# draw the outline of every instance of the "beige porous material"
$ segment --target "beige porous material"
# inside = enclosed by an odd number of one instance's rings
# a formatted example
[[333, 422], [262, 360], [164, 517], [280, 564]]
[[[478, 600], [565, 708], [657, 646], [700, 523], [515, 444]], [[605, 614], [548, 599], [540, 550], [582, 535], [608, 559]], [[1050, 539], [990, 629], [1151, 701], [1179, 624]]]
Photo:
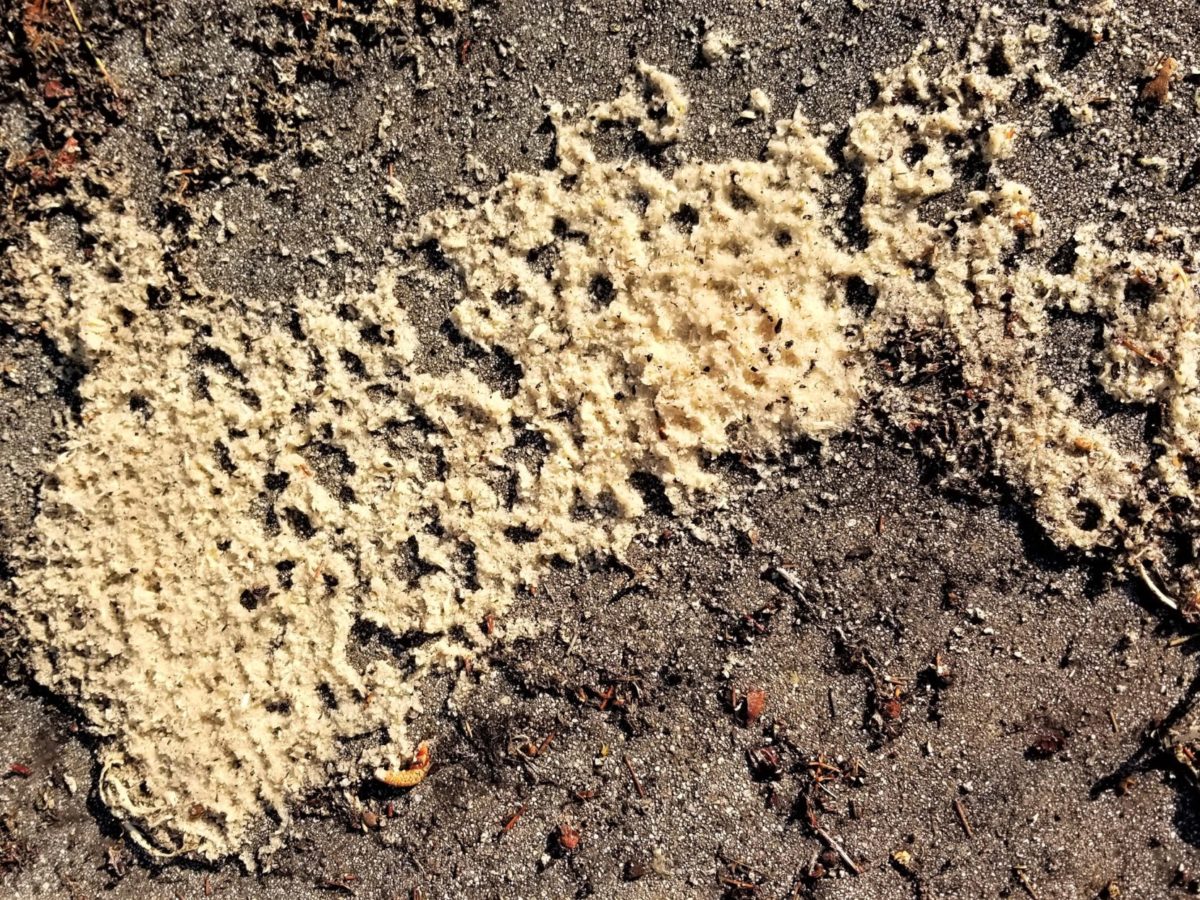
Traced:
[[[214, 857], [276, 845], [298, 797], [324, 784], [346, 738], [379, 733], [384, 747], [351, 762], [356, 775], [403, 767], [412, 746], [405, 726], [429, 668], [487, 640], [479, 624], [543, 578], [551, 561], [625, 552], [646, 509], [639, 482], [657, 478], [677, 513], [727, 499], [712, 459], [732, 451], [764, 460], [798, 437], [821, 441], [850, 429], [865, 408], [914, 434], [963, 408], [959, 429], [933, 445], [949, 464], [977, 441], [992, 476], [1009, 484], [1059, 545], [1166, 570], [1166, 544], [1195, 500], [1200, 404], [1195, 290], [1184, 267], [1159, 248], [1114, 252], [1084, 227], [1071, 274], [1052, 274], [1023, 253], [1043, 230], [1032, 195], [999, 169], [1022, 141], [1016, 88], [1029, 82], [1071, 107], [1022, 39], [1000, 36], [1006, 75], [988, 75], [989, 44], [981, 35], [964, 63], [942, 63], [926, 48], [881, 81], [877, 100], [852, 119], [843, 154], [864, 183], [858, 246], [833, 225], [845, 212], [828, 183], [836, 167], [825, 141], [798, 115], [778, 122], [761, 159], [658, 166], [599, 157], [592, 138], [606, 122], [634, 128], [659, 148], [685, 135], [688, 101], [675, 77], [643, 63], [622, 95], [576, 115], [554, 106], [557, 164], [547, 171], [514, 174], [476, 207], [430, 214], [412, 238], [436, 242], [462, 277], [463, 292], [450, 317], [465, 339], [509, 360], [519, 377], [506, 389], [466, 370], [437, 375], [421, 368], [401, 270], [389, 262], [366, 293], [323, 292], [284, 304], [211, 294], [179, 296], [166, 241], [137, 224], [135, 210], [83, 198], [88, 255], [40, 224], [13, 257], [23, 288], [3, 317], [28, 329], [42, 329], [84, 366], [79, 422], [48, 473], [34, 538], [18, 559], [13, 607], [27, 640], [27, 660], [36, 680], [78, 705], [99, 742], [100, 796], [150, 852]], [[1121, 402], [1163, 412], [1154, 460], [1134, 458], [1097, 425], [1087, 425], [1046, 371], [1051, 316], [1088, 314], [1104, 322], [1096, 386]], [[891, 360], [923, 341], [936, 347], [954, 371], [953, 396], [932, 408]], [[356, 636], [374, 630], [415, 639], [409, 657], [363, 661]], [[964, 167], [977, 159], [990, 168], [982, 184], [964, 185]], [[847, 303], [849, 288], [870, 294], [872, 309]], [[1191, 575], [1181, 567], [1166, 586], [1182, 591]], [[936, 217], [930, 204], [958, 193]]]
[[645, 503], [630, 481], [637, 472], [659, 477], [679, 505], [720, 488], [704, 462], [727, 449], [763, 454], [791, 435], [827, 436], [847, 427], [858, 403], [861, 372], [848, 350], [837, 272], [844, 267], [812, 192], [833, 163], [801, 122], [782, 123], [764, 161], [685, 167], [669, 178], [646, 166], [597, 162], [586, 138], [601, 119], [630, 120], [653, 141], [670, 141], [682, 126], [686, 103], [673, 77], [644, 66], [649, 104], [628, 93], [570, 125], [558, 114], [560, 165], [553, 173], [515, 176], [475, 212], [435, 214], [423, 227], [463, 269], [467, 294], [452, 317], [471, 341], [508, 352], [524, 374], [510, 397], [465, 371], [437, 377], [412, 366], [416, 340], [393, 269], [383, 269], [369, 294], [299, 297], [287, 310], [247, 297], [170, 301], [163, 242], [137, 225], [132, 211], [100, 208], [84, 227], [94, 246], [86, 261], [39, 226], [16, 259], [25, 299], [8, 317], [44, 329], [86, 366], [80, 423], [48, 475], [35, 541], [22, 561], [15, 607], [29, 639], [28, 659], [38, 680], [76, 702], [101, 740], [101, 797], [152, 852], [220, 856], [243, 847], [267, 820], [286, 827], [291, 800], [322, 783], [342, 738], [384, 729], [401, 759], [409, 749], [404, 724], [428, 665], [460, 651], [445, 640], [428, 643], [409, 660], [354, 665], [349, 651], [356, 627], [443, 636], [455, 628], [482, 641], [479, 624], [541, 578], [550, 559], [625, 550]]
[[[467, 294], [451, 315], [461, 332], [480, 345], [503, 348], [524, 371], [511, 411], [550, 442], [550, 457], [542, 465], [535, 508], [543, 512], [548, 495], [562, 513], [577, 501], [593, 507], [608, 495], [627, 516], [640, 515], [643, 505], [629, 478], [644, 471], [660, 477], [673, 504], [685, 506], [693, 490], [718, 486], [705, 461], [731, 448], [762, 455], [792, 436], [826, 437], [847, 427], [859, 402], [861, 369], [849, 349], [847, 330], [856, 319], [844, 304], [842, 277], [851, 260], [837, 247], [815, 193], [834, 164], [801, 119], [782, 121], [762, 161], [683, 165], [669, 176], [644, 164], [598, 161], [588, 140], [599, 121], [632, 114], [639, 129], [675, 127], [673, 117], [649, 119], [630, 94], [572, 123], [554, 108], [559, 167], [545, 174], [516, 174], [478, 209], [442, 212], [429, 217], [421, 237], [435, 239], [462, 272]], [[663, 92], [669, 110], [685, 109], [673, 79], [644, 67], [646, 81]]]
[[[1044, 103], [1077, 104], [1067, 91], [1046, 76], [1044, 64], [1027, 46], [1006, 34], [990, 42], [982, 29], [968, 52], [975, 65], [938, 67], [923, 45], [907, 65], [881, 79], [877, 101], [852, 119], [846, 154], [860, 169], [867, 185], [860, 217], [869, 239], [854, 263], [877, 300], [863, 328], [864, 349], [877, 354], [901, 342], [925, 338], [952, 352], [962, 395], [977, 412], [977, 434], [993, 472], [1015, 489], [1053, 540], [1063, 547], [1103, 553], [1122, 566], [1156, 565], [1186, 607], [1196, 601], [1198, 581], [1194, 564], [1167, 549], [1180, 539], [1188, 542], [1200, 523], [1194, 506], [1197, 495], [1198, 344], [1196, 288], [1184, 263], [1197, 261], [1189, 233], [1153, 233], [1140, 249], [1114, 248], [1099, 239], [1097, 227], [1082, 224], [1075, 234], [1072, 271], [1056, 275], [1032, 260], [1044, 227], [1029, 188], [1006, 178], [1001, 164], [1012, 156], [1023, 130], [1012, 122], [1020, 112], [1023, 85], [1040, 84]], [[1147, 454], [1121, 447], [1101, 423], [1087, 423], [1052, 373], [1052, 321], [1086, 315], [1100, 322], [1101, 349], [1077, 348], [1085, 363], [1097, 371], [1089, 387], [1134, 412], [1156, 410], [1161, 422]], [[912, 390], [883, 374], [871, 403], [919, 431], [938, 411], [913, 407]], [[965, 203], [930, 217], [929, 202], [962, 188], [962, 170], [974, 156], [990, 165], [984, 186], [965, 192]], [[994, 75], [980, 64], [990, 51], [1004, 54], [1007, 72]], [[965, 449], [967, 433], [942, 449], [951, 462]]]

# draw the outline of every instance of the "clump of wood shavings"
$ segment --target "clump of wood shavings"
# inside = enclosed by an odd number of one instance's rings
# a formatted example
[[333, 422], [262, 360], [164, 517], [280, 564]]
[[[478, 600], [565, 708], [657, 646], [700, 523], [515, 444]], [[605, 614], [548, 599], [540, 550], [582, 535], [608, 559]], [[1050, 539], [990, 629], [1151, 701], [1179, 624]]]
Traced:
[[[28, 660], [37, 680], [80, 706], [99, 741], [100, 796], [149, 852], [217, 858], [259, 844], [264, 810], [285, 831], [292, 802], [323, 782], [343, 738], [380, 731], [390, 742], [360, 760], [360, 774], [402, 766], [412, 748], [404, 725], [428, 668], [468, 650], [443, 636], [453, 631], [483, 642], [478, 624], [542, 577], [551, 559], [626, 550], [645, 504], [633, 482], [644, 473], [659, 478], [676, 509], [720, 501], [722, 485], [705, 463], [726, 450], [764, 456], [799, 436], [821, 440], [850, 428], [859, 407], [903, 408], [905, 386], [877, 378], [873, 357], [899, 335], [919, 328], [958, 348], [964, 384], [977, 393], [998, 472], [1021, 491], [1050, 533], [1066, 547], [1118, 549], [1154, 562], [1158, 496], [1190, 497], [1198, 430], [1194, 298], [1180, 267], [1148, 256], [1109, 255], [1085, 229], [1074, 274], [1060, 277], [1012, 261], [1010, 249], [1040, 232], [1030, 193], [996, 174], [941, 226], [924, 221], [922, 204], [954, 187], [962, 154], [974, 149], [999, 166], [1018, 134], [1002, 117], [1022, 76], [1040, 77], [1037, 63], [1013, 60], [1008, 76], [987, 76], [982, 49], [964, 64], [931, 74], [922, 54], [882, 82], [878, 100], [852, 120], [847, 152], [866, 180], [863, 248], [846, 247], [822, 198], [835, 163], [801, 116], [779, 122], [762, 160], [682, 165], [669, 175], [642, 163], [599, 160], [590, 140], [603, 121], [628, 122], [652, 145], [679, 139], [688, 105], [672, 77], [644, 64], [627, 93], [576, 118], [554, 107], [558, 161], [554, 170], [513, 176], [474, 211], [444, 211], [427, 218], [417, 238], [436, 241], [461, 272], [466, 290], [452, 317], [466, 338], [510, 355], [522, 373], [514, 391], [500, 392], [465, 370], [446, 377], [420, 371], [396, 270], [385, 267], [370, 293], [299, 298], [288, 314], [250, 297], [173, 301], [163, 242], [137, 225], [133, 210], [92, 205], [86, 260], [37, 227], [15, 262], [24, 280], [23, 304], [7, 317], [42, 328], [86, 365], [79, 426], [49, 474], [33, 542], [20, 560], [14, 608], [28, 636]], [[1120, 454], [1106, 435], [1075, 420], [1065, 397], [1036, 372], [1050, 308], [1099, 313], [1108, 323], [1102, 385], [1118, 397], [1164, 408], [1163, 452], [1149, 470]], [[433, 635], [407, 659], [354, 664], [352, 634], [362, 625], [400, 635]], [[861, 315], [842, 300], [852, 278], [876, 294], [873, 312]], [[1144, 309], [1127, 305], [1123, 288], [1137, 276], [1154, 295]]]
[[[347, 652], [360, 622], [401, 635], [462, 632], [481, 641], [480, 624], [541, 578], [550, 559], [626, 549], [645, 503], [630, 481], [639, 471], [659, 477], [676, 503], [719, 486], [703, 459], [734, 447], [762, 453], [788, 435], [827, 436], [848, 427], [858, 402], [860, 372], [843, 335], [850, 320], [828, 275], [843, 264], [812, 193], [833, 163], [801, 122], [782, 124], [765, 161], [686, 167], [670, 179], [645, 166], [598, 163], [587, 140], [600, 119], [630, 121], [656, 144], [677, 139], [687, 103], [667, 74], [642, 66], [640, 86], [571, 123], [557, 110], [559, 169], [542, 176], [516, 175], [474, 216], [443, 212], [424, 227], [465, 270], [467, 294], [453, 316], [468, 338], [509, 352], [525, 374], [508, 397], [463, 370], [445, 378], [415, 370], [415, 339], [392, 269], [380, 272], [377, 289], [364, 295], [300, 298], [290, 316], [250, 297], [163, 304], [171, 285], [160, 239], [137, 226], [131, 210], [98, 209], [84, 229], [94, 244], [86, 263], [38, 227], [17, 262], [27, 303], [10, 316], [41, 326], [85, 364], [82, 420], [49, 474], [34, 544], [22, 561], [15, 606], [27, 633], [35, 678], [81, 705], [100, 742], [100, 796], [150, 851], [218, 857], [243, 847], [266, 812], [286, 827], [290, 800], [320, 784], [342, 738], [383, 729], [391, 738], [387, 759], [363, 759], [364, 774], [410, 751], [404, 725], [427, 667], [462, 650], [446, 640], [424, 645], [407, 664], [382, 660], [357, 669]], [[557, 264], [538, 262], [537, 250], [562, 243]], [[485, 228], [509, 236], [501, 248], [477, 239]]]
[[[846, 153], [861, 169], [867, 185], [860, 219], [870, 239], [855, 259], [858, 274], [873, 292], [876, 304], [864, 323], [862, 350], [880, 354], [901, 336], [928, 334], [955, 353], [962, 393], [969, 397], [995, 473], [1016, 489], [1053, 540], [1064, 548], [1100, 553], [1144, 577], [1157, 571], [1171, 592], [1147, 578], [1152, 590], [1191, 614], [1199, 613], [1195, 554], [1186, 550], [1200, 526], [1196, 505], [1200, 418], [1198, 304], [1185, 250], [1176, 258], [1156, 248], [1117, 251], [1104, 246], [1097, 226], [1084, 225], [1076, 231], [1072, 272], [1054, 275], [1018, 251], [1037, 245], [1043, 226], [1029, 189], [1003, 176], [1003, 164], [1021, 134], [1010, 118], [1018, 115], [1023, 85], [1038, 84], [1044, 101], [1077, 107], [1020, 40], [1005, 35], [998, 44], [1006, 74], [990, 75], [984, 61], [997, 50], [980, 33], [972, 44], [966, 62], [934, 74], [924, 46], [906, 66], [882, 79], [876, 103], [852, 119]], [[1121, 450], [1103, 427], [1082, 423], [1069, 396], [1049, 375], [1051, 316], [1073, 314], [1100, 317], [1102, 347], [1089, 361], [1098, 372], [1094, 386], [1131, 409], [1154, 410], [1161, 420], [1149, 458]], [[959, 172], [977, 156], [991, 165], [985, 188], [966, 192], [966, 205], [935, 222], [925, 221], [926, 203], [959, 185]], [[939, 411], [912, 407], [909, 386], [882, 381], [870, 404], [932, 421]], [[953, 457], [963, 448], [950, 443], [942, 452]], [[1160, 234], [1155, 242], [1165, 248], [1171, 236]]]

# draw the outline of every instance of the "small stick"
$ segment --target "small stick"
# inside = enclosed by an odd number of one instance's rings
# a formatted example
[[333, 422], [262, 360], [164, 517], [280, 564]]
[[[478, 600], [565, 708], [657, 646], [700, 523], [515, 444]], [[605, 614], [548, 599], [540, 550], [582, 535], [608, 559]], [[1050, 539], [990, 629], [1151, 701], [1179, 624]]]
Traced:
[[628, 770], [637, 793], [640, 798], [645, 799], [646, 795], [645, 789], [640, 781], [628, 755], [624, 755], [623, 758], [624, 763]]
[[955, 798], [952, 804], [953, 808], [962, 827], [968, 838], [973, 838], [974, 832], [966, 813], [965, 807], [960, 798]]
[[758, 887], [755, 883], [738, 879], [727, 875], [722, 875], [719, 879], [722, 885], [744, 891], [753, 891]]
[[820, 850], [814, 850], [806, 871], [811, 874], [815, 869], [820, 857]]
[[1014, 866], [1014, 874], [1023, 888], [1033, 900], [1041, 900], [1024, 867], [1022, 866]]
[[613, 699], [617, 689], [615, 683], [608, 688], [608, 690], [601, 694], [601, 702], [598, 708], [602, 711], [605, 710], [608, 705]]
[[522, 803], [518, 808], [508, 819], [503, 826], [503, 832], [509, 832], [517, 823], [527, 809], [527, 804]]
[[1174, 611], [1178, 611], [1179, 607], [1178, 603], [1155, 584], [1148, 574], [1146, 569], [1140, 559], [1136, 564], [1138, 572], [1142, 581], [1150, 592], [1162, 603]]
[[781, 566], [774, 565], [766, 568], [763, 572], [763, 577], [790, 595], [796, 600], [807, 606], [809, 602], [804, 590], [804, 586], [800, 577], [793, 572]]
[[863, 870], [839, 843], [821, 827], [818, 826], [813, 829], [815, 833], [827, 847], [835, 852], [850, 871], [856, 875], [861, 875]]
[[1111, 706], [1108, 710], [1108, 714], [1113, 732], [1116, 733], [1119, 731], [1118, 724], [1115, 714]]
[[81, 21], [71, 0], [66, 0], [66, 4], [76, 28], [85, 46], [92, 57], [95, 64], [115, 96], [120, 97], [120, 92], [117, 85], [109, 73], [104, 63], [100, 58], [93, 45], [85, 32]]
[[533, 755], [538, 756], [542, 754], [548, 747], [556, 736], [555, 732], [551, 731], [542, 741], [535, 751]]

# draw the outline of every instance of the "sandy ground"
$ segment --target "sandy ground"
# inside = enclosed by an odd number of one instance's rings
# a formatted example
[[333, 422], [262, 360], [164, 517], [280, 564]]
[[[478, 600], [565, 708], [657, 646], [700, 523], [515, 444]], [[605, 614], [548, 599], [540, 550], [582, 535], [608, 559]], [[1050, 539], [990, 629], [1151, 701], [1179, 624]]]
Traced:
[[[147, 865], [96, 801], [90, 751], [69, 710], [14, 677], [0, 688], [0, 771], [19, 765], [0, 781], [0, 893], [15, 897], [611, 897], [1162, 897], [1200, 891], [1196, 796], [1150, 734], [1155, 724], [1187, 711], [1197, 682], [1191, 637], [1146, 596], [1108, 578], [1103, 567], [1061, 557], [994, 485], [923, 463], [920, 448], [897, 448], [885, 428], [869, 428], [822, 453], [798, 447], [783, 479], [765, 490], [733, 462], [727, 475], [745, 489], [734, 510], [701, 518], [698, 531], [664, 516], [624, 569], [602, 563], [556, 572], [547, 589], [511, 611], [543, 624], [542, 632], [431, 683], [417, 730], [433, 741], [436, 768], [416, 790], [396, 796], [360, 789], [367, 815], [348, 813], [342, 785], [317, 798], [269, 874], [247, 875], [238, 866]], [[129, 189], [149, 222], [192, 221], [198, 238], [179, 250], [181, 271], [223, 290], [285, 295], [321, 279], [367, 273], [394, 235], [423, 212], [494, 184], [502, 171], [539, 166], [550, 150], [540, 96], [581, 103], [611, 96], [634, 59], [647, 59], [681, 74], [697, 115], [680, 153], [712, 158], [759, 153], [769, 125], [736, 118], [751, 86], [819, 121], [840, 122], [870, 96], [870, 72], [903, 60], [923, 36], [961, 40], [974, 3], [756, 3], [476, 3], [463, 13], [393, 11], [385, 24], [346, 23], [347, 42], [321, 43], [329, 6], [239, 3], [77, 4], [92, 46], [120, 91], [114, 101], [65, 9], [53, 2], [35, 27], [60, 41], [57, 58], [31, 46], [28, 7], [7, 5], [0, 135], [8, 155], [4, 241], [19, 240], [30, 189], [16, 161], [75, 136], [83, 154], [135, 174]], [[1195, 219], [1198, 116], [1186, 81], [1177, 105], [1147, 115], [1132, 104], [1149, 53], [1172, 53], [1192, 65], [1200, 21], [1191, 3], [1121, 4], [1114, 38], [1082, 54], [1066, 30], [1049, 53], [1064, 75], [1105, 84], [1116, 99], [1098, 130], [1053, 131], [1024, 151], [1013, 172], [1032, 186], [1049, 218], [1048, 255], [1083, 218], [1122, 218], [1130, 229]], [[74, 373], [49, 347], [0, 328], [0, 538], [9, 546], [29, 530], [41, 467], [59, 441]], [[448, 274], [422, 269], [420, 324], [436, 335], [454, 287]], [[1110, 408], [1081, 388], [1079, 406], [1133, 444], [1144, 441], [1145, 417]], [[731, 59], [708, 68], [696, 50], [706, 22], [726, 28], [743, 46]], [[1061, 380], [1081, 383], [1089, 332], [1063, 328]], [[310, 261], [337, 234], [356, 246], [363, 263]], [[442, 341], [436, 366], [489, 365]], [[766, 711], [752, 723], [732, 698], [764, 690]], [[407, 208], [384, 203], [389, 168], [408, 190]], [[237, 233], [224, 235], [209, 214], [218, 198]], [[410, 652], [365, 635], [362, 654]], [[46, 84], [76, 85], [73, 99], [48, 101]], [[800, 594], [768, 574], [781, 566], [805, 584]], [[1131, 163], [1152, 154], [1170, 161], [1164, 173]], [[69, 173], [53, 172], [36, 190], [58, 190]], [[1132, 204], [1120, 214], [1101, 205], [1116, 195]]]

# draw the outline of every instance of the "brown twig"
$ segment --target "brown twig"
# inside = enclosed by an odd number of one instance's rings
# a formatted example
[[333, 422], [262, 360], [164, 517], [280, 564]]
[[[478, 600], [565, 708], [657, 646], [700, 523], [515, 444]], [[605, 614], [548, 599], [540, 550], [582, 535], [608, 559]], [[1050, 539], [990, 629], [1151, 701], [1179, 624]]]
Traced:
[[120, 97], [120, 91], [115, 81], [111, 76], [95, 48], [86, 34], [81, 20], [71, 0], [66, 0], [66, 4], [76, 29], [80, 36], [82, 41], [92, 58], [97, 68], [115, 96]]
[[1040, 900], [1040, 897], [1028, 875], [1026, 869], [1022, 866], [1014, 866], [1013, 872], [1018, 881], [1024, 889], [1033, 900]]
[[853, 859], [842, 846], [826, 831], [821, 826], [813, 827], [813, 831], [816, 835], [828, 848], [834, 851], [849, 870], [857, 876], [862, 874], [863, 870]]
[[952, 804], [953, 808], [962, 827], [968, 838], [973, 838], [974, 832], [967, 815], [964, 804], [960, 798], [955, 798]]
[[615, 684], [610, 686], [607, 690], [601, 694], [601, 701], [599, 707], [601, 711], [605, 710], [614, 697], [617, 689]]
[[638, 795], [641, 799], [645, 799], [647, 795], [645, 790], [636, 772], [628, 755], [623, 755], [623, 761], [630, 774], [633, 784]]
[[527, 804], [522, 803], [514, 813], [507, 819], [503, 825], [502, 831], [506, 833], [513, 829], [527, 809]]

